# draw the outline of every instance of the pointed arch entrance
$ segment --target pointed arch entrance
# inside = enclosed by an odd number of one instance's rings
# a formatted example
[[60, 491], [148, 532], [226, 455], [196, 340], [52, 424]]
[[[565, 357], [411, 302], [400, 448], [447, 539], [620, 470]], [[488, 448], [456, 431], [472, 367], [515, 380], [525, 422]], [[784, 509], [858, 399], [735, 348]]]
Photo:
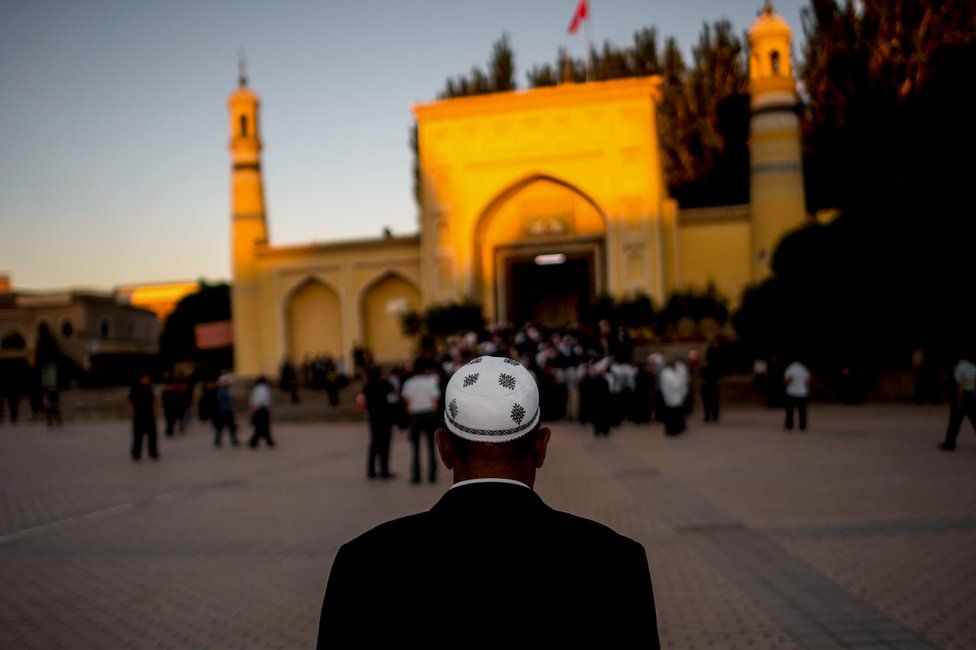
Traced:
[[550, 325], [568, 325], [584, 318], [595, 297], [606, 290], [606, 216], [598, 204], [579, 188], [558, 178], [542, 174], [533, 174], [512, 184], [493, 198], [478, 218], [473, 240], [475, 286], [491, 320], [518, 324], [529, 321]]

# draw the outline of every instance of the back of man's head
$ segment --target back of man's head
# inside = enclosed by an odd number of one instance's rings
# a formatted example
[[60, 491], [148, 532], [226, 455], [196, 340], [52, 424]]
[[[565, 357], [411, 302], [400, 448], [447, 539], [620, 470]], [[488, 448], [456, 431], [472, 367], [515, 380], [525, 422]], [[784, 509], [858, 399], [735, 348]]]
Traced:
[[550, 431], [540, 426], [539, 394], [535, 379], [521, 364], [513, 359], [483, 356], [473, 359], [454, 374], [448, 384], [445, 396], [444, 427], [438, 431], [437, 442], [444, 464], [454, 471], [455, 480], [474, 478], [511, 478], [531, 484], [534, 480], [536, 468], [543, 466]]

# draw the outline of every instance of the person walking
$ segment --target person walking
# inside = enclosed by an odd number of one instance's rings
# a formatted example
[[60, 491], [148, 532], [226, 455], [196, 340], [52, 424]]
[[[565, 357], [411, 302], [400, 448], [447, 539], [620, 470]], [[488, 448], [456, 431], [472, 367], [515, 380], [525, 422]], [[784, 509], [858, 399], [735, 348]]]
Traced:
[[[317, 639], [318, 648], [419, 646], [562, 647], [578, 646], [660, 648], [651, 575], [643, 546], [599, 523], [550, 508], [533, 489], [538, 470], [544, 466], [551, 432], [540, 424], [539, 390], [530, 372], [512, 359], [479, 356], [456, 372], [447, 385], [443, 421], [436, 434], [440, 459], [453, 476], [453, 485], [430, 510], [384, 523], [339, 547], [324, 593]], [[434, 615], [431, 625], [419, 624]]]
[[249, 402], [253, 432], [248, 444], [253, 449], [257, 448], [260, 441], [264, 439], [269, 447], [275, 447], [275, 442], [271, 436], [270, 425], [270, 411], [272, 404], [272, 396], [268, 381], [264, 376], [259, 376], [250, 394]]
[[676, 436], [683, 432], [686, 426], [685, 415], [689, 390], [688, 383], [688, 373], [684, 371], [677, 360], [671, 358], [660, 373], [660, 384], [659, 388], [662, 399], [662, 406], [665, 429], [665, 434], [669, 436]]
[[416, 484], [421, 482], [420, 448], [422, 436], [425, 440], [428, 452], [429, 478], [430, 483], [436, 482], [437, 466], [434, 450], [434, 433], [438, 424], [437, 412], [441, 396], [440, 383], [435, 362], [421, 357], [415, 364], [415, 375], [406, 380], [401, 390], [401, 396], [410, 418], [410, 439], [412, 447], [411, 482]]
[[237, 436], [237, 427], [230, 387], [232, 375], [228, 372], [223, 372], [217, 380], [216, 403], [211, 421], [215, 433], [214, 446], [221, 447], [223, 429], [227, 429], [232, 446], [236, 447], [240, 445]]
[[143, 437], [147, 439], [148, 454], [153, 460], [158, 459], [155, 397], [150, 376], [148, 372], [142, 372], [137, 383], [133, 385], [129, 393], [128, 400], [133, 423], [132, 430], [132, 439], [131, 456], [134, 461], [140, 461], [142, 453]]
[[166, 382], [161, 397], [162, 404], [165, 422], [166, 423], [164, 433], [166, 437], [173, 437], [175, 429], [180, 420], [180, 415], [182, 407], [182, 397], [178, 380], [174, 374], [165, 377]]
[[[370, 439], [367, 463], [367, 475], [371, 480], [378, 476], [387, 479], [395, 477], [389, 470], [389, 461], [391, 437], [397, 403], [397, 398], [393, 385], [382, 375], [379, 367], [373, 366], [367, 370], [367, 377], [363, 390], [364, 405], [368, 415], [370, 431]], [[377, 462], [380, 468], [377, 474]]]
[[783, 381], [785, 388], [785, 398], [784, 402], [786, 411], [785, 430], [792, 430], [794, 426], [794, 411], [799, 411], [799, 431], [805, 431], [807, 424], [807, 404], [809, 392], [809, 385], [811, 374], [807, 367], [800, 360], [795, 360], [784, 370]]
[[60, 427], [63, 423], [62, 418], [58, 371], [58, 366], [54, 363], [49, 363], [44, 366], [41, 373], [42, 403], [45, 413], [46, 422], [49, 429], [56, 425]]
[[954, 389], [950, 404], [950, 419], [945, 439], [939, 446], [943, 451], [953, 451], [956, 447], [956, 440], [964, 418], [968, 418], [976, 432], [976, 365], [967, 358], [963, 358], [958, 361], [953, 370]]

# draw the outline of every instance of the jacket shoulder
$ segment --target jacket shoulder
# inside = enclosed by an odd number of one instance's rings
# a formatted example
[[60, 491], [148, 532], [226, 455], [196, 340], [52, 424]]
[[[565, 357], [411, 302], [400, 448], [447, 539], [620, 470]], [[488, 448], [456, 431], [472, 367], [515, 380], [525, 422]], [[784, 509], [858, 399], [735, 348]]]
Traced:
[[577, 539], [582, 543], [590, 545], [599, 545], [609, 548], [625, 550], [634, 550], [638, 548], [643, 552], [643, 546], [638, 542], [617, 532], [610, 527], [596, 521], [561, 511], [553, 510], [552, 515], [553, 525], [558, 528], [560, 533], [567, 540]]
[[421, 512], [388, 521], [374, 527], [354, 538], [343, 545], [348, 551], [363, 551], [392, 544], [401, 544], [415, 538], [422, 537], [430, 530], [431, 522], [430, 512]]

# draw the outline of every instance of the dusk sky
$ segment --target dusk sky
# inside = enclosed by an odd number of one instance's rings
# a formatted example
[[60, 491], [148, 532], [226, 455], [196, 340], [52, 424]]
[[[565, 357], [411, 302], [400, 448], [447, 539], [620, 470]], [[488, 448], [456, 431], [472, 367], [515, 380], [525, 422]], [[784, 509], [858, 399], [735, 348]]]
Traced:
[[[570, 37], [566, 31], [577, 0], [359, 2], [113, 2], [4, 2], [0, 31], [0, 274], [9, 273], [17, 290], [80, 286], [104, 289], [123, 283], [229, 277], [229, 165], [225, 99], [236, 83], [236, 50], [245, 49], [252, 88], [261, 96], [265, 186], [270, 232], [273, 243], [321, 241], [378, 235], [387, 224], [398, 235], [417, 231], [416, 210], [412, 197], [408, 135], [411, 103], [433, 100], [447, 77], [485, 64], [493, 41], [506, 31], [515, 52], [519, 87], [526, 86], [525, 72], [535, 64], [554, 60], [560, 45], [581, 57], [586, 47], [583, 33]], [[741, 33], [762, 5], [761, 0], [591, 0], [590, 40], [628, 44], [636, 28], [655, 25], [662, 38], [673, 34], [688, 54], [704, 22], [727, 17]], [[773, 5], [794, 28], [794, 55], [799, 49], [801, 0], [780, 0]]]

